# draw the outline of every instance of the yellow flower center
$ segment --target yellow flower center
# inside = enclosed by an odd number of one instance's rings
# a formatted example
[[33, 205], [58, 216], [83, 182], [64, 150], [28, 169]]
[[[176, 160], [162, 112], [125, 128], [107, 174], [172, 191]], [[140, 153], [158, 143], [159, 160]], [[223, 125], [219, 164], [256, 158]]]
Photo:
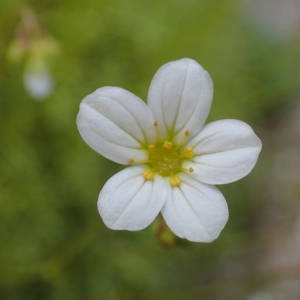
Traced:
[[[180, 173], [185, 172], [194, 172], [193, 168], [186, 169], [182, 166], [184, 161], [189, 160], [194, 156], [193, 151], [191, 147], [186, 147], [174, 144], [171, 140], [165, 140], [155, 143], [157, 144], [149, 144], [146, 148], [148, 152], [148, 157], [146, 161], [137, 161], [133, 159], [128, 159], [128, 163], [142, 163], [146, 164], [148, 168], [143, 172], [143, 177], [147, 180], [153, 180], [155, 174], [157, 174], [164, 177], [168, 177], [170, 182], [171, 186], [176, 187], [180, 186], [181, 182], [181, 178], [179, 176]], [[186, 131], [184, 134], [185, 137], [189, 136], [190, 132]], [[157, 123], [154, 123], [154, 126], [157, 126]]]
[[181, 147], [174, 145], [171, 141], [165, 140], [164, 142], [156, 144], [157, 145], [152, 144], [148, 145], [148, 159], [146, 163], [149, 168], [144, 171], [143, 175], [146, 180], [152, 180], [155, 174], [158, 174], [165, 177], [169, 177], [169, 182], [173, 187], [177, 187], [181, 184], [181, 180], [178, 174], [184, 171], [193, 172], [192, 168], [187, 169], [187, 170], [182, 167], [183, 162], [188, 159], [192, 158], [194, 154], [191, 147]]
[[183, 161], [190, 157], [192, 152], [187, 151], [187, 148], [182, 149], [176, 146], [170, 141], [167, 140], [161, 143], [154, 145], [152, 144], [148, 146], [148, 162], [147, 164], [151, 170], [155, 173], [157, 173], [162, 176], [173, 176], [182, 171], [182, 165]]

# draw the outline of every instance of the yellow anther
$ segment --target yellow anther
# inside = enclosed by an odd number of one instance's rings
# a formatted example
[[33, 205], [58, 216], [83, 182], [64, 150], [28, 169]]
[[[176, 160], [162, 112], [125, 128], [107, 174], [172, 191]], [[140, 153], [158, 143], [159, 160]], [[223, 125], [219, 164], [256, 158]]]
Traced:
[[191, 173], [195, 171], [194, 170], [191, 166], [190, 168], [182, 168], [182, 171]]
[[157, 147], [153, 144], [149, 144], [151, 145], [148, 145], [148, 149], [151, 150], [153, 150]]
[[134, 163], [136, 161], [134, 159], [130, 158], [129, 158], [127, 162], [130, 164]]
[[173, 143], [169, 141], [164, 141], [163, 146], [163, 148], [167, 149], [171, 149], [173, 145]]
[[169, 178], [169, 183], [170, 181], [171, 186], [176, 187], [180, 186], [181, 182], [182, 182], [180, 178], [177, 176], [173, 176]]
[[188, 130], [187, 129], [184, 133], [184, 134], [187, 138], [190, 134], [190, 131]]
[[156, 121], [154, 121], [153, 124], [156, 128], [158, 126], [158, 122]]
[[192, 158], [194, 155], [193, 151], [191, 147], [185, 147], [184, 151], [183, 152], [183, 156], [186, 158]]
[[144, 178], [147, 180], [152, 180], [154, 176], [153, 170], [152, 172], [150, 169], [148, 169], [144, 171], [143, 174]]

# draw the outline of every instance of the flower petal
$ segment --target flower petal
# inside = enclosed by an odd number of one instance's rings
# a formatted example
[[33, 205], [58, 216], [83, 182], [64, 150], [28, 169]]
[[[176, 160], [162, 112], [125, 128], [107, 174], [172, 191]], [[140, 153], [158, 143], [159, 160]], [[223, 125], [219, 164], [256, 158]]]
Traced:
[[141, 149], [141, 145], [147, 142], [152, 142], [155, 137], [152, 112], [144, 102], [136, 96], [128, 91], [115, 87], [105, 87], [97, 90], [93, 93], [84, 98], [80, 105], [80, 108], [77, 119], [77, 126], [82, 137], [89, 146], [107, 158], [121, 164], [127, 164], [129, 159], [145, 159], [147, 154]]
[[242, 121], [229, 119], [212, 122], [206, 125], [200, 133], [188, 144], [193, 150], [196, 155], [191, 163], [185, 163], [186, 168], [192, 167], [194, 171], [193, 175], [200, 181], [210, 184], [223, 184], [235, 181], [247, 175], [252, 170], [255, 165], [262, 146], [260, 139], [255, 134], [251, 127]]
[[161, 134], [164, 138], [168, 138], [168, 134], [174, 134], [181, 140], [187, 130], [193, 136], [200, 130], [208, 115], [210, 109], [213, 93], [213, 86], [212, 81], [208, 73], [195, 61], [191, 59], [185, 58], [183, 59], [167, 63], [160, 68], [155, 75], [151, 83], [148, 94], [148, 103], [153, 112]]
[[146, 181], [142, 174], [145, 169], [140, 166], [136, 166], [132, 167], [129, 167], [113, 176], [104, 186], [99, 196], [98, 203], [98, 210], [106, 226], [112, 229], [121, 230], [127, 230], [134, 231], [143, 229], [151, 223], [158, 214], [165, 202], [168, 188], [168, 185], [165, 180], [159, 176], [155, 176], [153, 180]]
[[216, 239], [225, 225], [228, 219], [228, 208], [225, 199], [220, 191], [215, 187], [198, 182], [189, 175], [182, 175], [183, 182], [181, 184], [179, 188], [172, 188], [166, 203], [162, 210], [162, 214], [167, 224], [174, 233], [178, 236], [196, 242], [210, 242]]

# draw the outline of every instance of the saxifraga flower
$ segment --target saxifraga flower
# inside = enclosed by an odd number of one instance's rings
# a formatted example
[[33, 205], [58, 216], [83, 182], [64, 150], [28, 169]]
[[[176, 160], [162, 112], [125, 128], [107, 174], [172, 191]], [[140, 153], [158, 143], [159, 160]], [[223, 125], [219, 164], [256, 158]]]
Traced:
[[194, 60], [185, 58], [164, 64], [157, 72], [151, 83], [148, 94], [148, 105], [129, 91], [116, 87], [103, 87], [84, 98], [80, 105], [77, 121], [79, 132], [88, 145], [103, 156], [115, 162], [129, 166], [108, 180], [101, 191], [98, 200], [98, 210], [106, 226], [112, 229], [136, 231], [144, 228], [150, 224], [160, 212], [170, 229], [179, 237], [198, 242], [210, 242], [216, 239], [228, 220], [228, 208], [223, 195], [214, 185], [230, 183], [244, 177], [253, 169], [261, 149], [261, 142], [249, 125], [239, 120], [227, 119], [204, 124], [209, 112], [213, 95], [213, 85], [209, 74]]

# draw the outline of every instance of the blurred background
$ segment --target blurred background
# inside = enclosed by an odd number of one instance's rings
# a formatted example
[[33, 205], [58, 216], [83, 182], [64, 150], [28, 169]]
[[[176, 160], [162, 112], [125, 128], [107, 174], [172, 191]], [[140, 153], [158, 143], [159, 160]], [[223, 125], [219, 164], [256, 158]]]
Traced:
[[[300, 35], [300, 0], [226, 0], [167, 0], [163, 1], [79, 0], [0, 0], [0, 224], [0, 299], [8, 300], [17, 299], [103, 299], [114, 300], [122, 299], [286, 300], [300, 300]], [[263, 151], [256, 167], [250, 175], [235, 183], [220, 187], [229, 204], [230, 219], [219, 239], [210, 244], [191, 243], [177, 239], [164, 242], [157, 238], [154, 225], [137, 233], [109, 231], [99, 218], [96, 206], [98, 194], [105, 181], [121, 167], [103, 158], [87, 146], [79, 136], [75, 122], [79, 104], [83, 97], [99, 87], [107, 85], [121, 86], [145, 99], [150, 81], [157, 68], [165, 63], [183, 57], [193, 57], [208, 70], [214, 81], [215, 91], [214, 102], [209, 120], [235, 118], [248, 122], [263, 140]]]

